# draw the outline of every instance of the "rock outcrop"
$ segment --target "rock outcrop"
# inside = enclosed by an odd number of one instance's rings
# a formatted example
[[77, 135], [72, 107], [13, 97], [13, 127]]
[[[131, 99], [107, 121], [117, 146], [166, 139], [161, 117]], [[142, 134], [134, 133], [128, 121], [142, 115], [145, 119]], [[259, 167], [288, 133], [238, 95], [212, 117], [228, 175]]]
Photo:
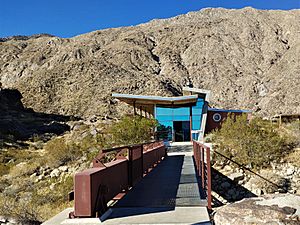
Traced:
[[286, 194], [279, 194], [275, 195], [268, 195], [260, 197], [255, 198], [251, 198], [245, 199], [235, 203], [227, 205], [219, 209], [216, 213], [214, 217], [214, 221], [216, 225], [247, 225], [254, 224], [258, 225], [271, 224], [294, 225], [300, 224], [300, 196], [296, 195]]
[[272, 163], [272, 168], [262, 169], [252, 173], [241, 168], [235, 168], [228, 165], [221, 167], [214, 165], [212, 169], [212, 184], [213, 196], [217, 201], [214, 202], [214, 207], [238, 201], [246, 198], [260, 196], [265, 194], [284, 193], [288, 193], [300, 195], [300, 168], [289, 163]]
[[230, 108], [240, 108], [252, 110], [264, 116], [269, 116], [281, 113], [300, 113], [300, 107], [300, 10], [278, 11], [257, 10], [252, 8], [245, 8], [240, 10], [216, 9], [209, 8], [168, 19], [158, 20], [132, 27], [101, 30], [69, 38], [63, 38], [41, 35], [30, 37], [14, 37], [0, 40], [0, 80], [6, 88], [16, 88], [22, 93], [25, 106], [41, 112], [74, 115], [86, 117], [97, 115], [101, 116], [124, 113], [124, 106], [111, 100], [111, 92], [157, 95], [180, 95], [182, 86], [189, 84], [198, 88], [211, 89], [213, 93], [211, 106]]

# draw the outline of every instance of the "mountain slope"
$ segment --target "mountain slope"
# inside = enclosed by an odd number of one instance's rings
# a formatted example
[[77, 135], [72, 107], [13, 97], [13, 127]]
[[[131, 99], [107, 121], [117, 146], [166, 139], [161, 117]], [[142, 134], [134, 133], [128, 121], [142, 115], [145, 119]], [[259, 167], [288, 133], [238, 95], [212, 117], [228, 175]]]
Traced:
[[211, 104], [217, 107], [250, 109], [264, 116], [269, 116], [280, 113], [300, 113], [300, 10], [280, 11], [268, 11], [246, 8], [239, 10], [218, 9], [206, 9], [163, 20], [155, 20], [137, 26], [102, 30], [93, 32], [67, 39], [42, 35], [22, 40], [11, 38], [0, 41], [0, 79], [5, 87], [16, 88], [22, 93], [24, 105], [38, 111], [49, 113], [70, 114], [86, 117], [93, 115], [118, 114], [124, 111], [123, 105], [111, 100], [111, 92], [160, 95], [180, 95], [182, 86], [189, 84], [199, 88], [211, 89], [213, 94]]

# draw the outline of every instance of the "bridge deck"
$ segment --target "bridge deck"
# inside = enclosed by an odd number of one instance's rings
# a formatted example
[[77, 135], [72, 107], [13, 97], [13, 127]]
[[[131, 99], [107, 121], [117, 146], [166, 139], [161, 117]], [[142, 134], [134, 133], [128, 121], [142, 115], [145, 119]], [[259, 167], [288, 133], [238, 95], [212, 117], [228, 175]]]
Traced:
[[149, 174], [145, 177], [122, 199], [116, 204], [116, 207], [161, 207], [196, 206], [203, 206], [203, 201], [201, 201], [200, 192], [197, 179], [195, 172], [192, 156], [186, 156], [182, 154], [178, 155], [170, 155], [162, 162]]

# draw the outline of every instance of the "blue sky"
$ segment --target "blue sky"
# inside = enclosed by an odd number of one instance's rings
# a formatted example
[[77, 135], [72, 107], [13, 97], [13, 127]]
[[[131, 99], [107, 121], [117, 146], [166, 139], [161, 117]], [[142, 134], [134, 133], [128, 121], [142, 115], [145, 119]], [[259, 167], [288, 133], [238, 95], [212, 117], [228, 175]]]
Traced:
[[156, 18], [167, 18], [192, 11], [196, 11], [208, 7], [241, 8], [248, 6], [260, 9], [291, 9], [300, 8], [300, 0], [218, 0], [124, 0], [1, 0], [0, 7], [0, 37], [16, 35], [30, 35], [40, 33], [47, 33], [62, 37], [71, 37], [80, 34], [96, 30], [112, 27], [128, 26], [143, 23]]

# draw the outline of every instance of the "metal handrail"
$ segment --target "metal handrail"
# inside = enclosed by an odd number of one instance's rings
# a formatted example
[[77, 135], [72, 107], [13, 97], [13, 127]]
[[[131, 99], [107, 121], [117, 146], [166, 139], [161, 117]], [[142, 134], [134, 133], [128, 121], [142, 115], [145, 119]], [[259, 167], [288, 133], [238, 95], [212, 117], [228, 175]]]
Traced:
[[[100, 159], [97, 158], [93, 160], [93, 168], [82, 171], [75, 174], [74, 191], [75, 200], [74, 205], [75, 211], [68, 216], [73, 217], [95, 217], [98, 213], [103, 214], [107, 209], [107, 203], [120, 193], [128, 191], [132, 187], [158, 164], [166, 155], [166, 148], [163, 141], [153, 142], [135, 145], [131, 145], [110, 149], [109, 152], [118, 150], [120, 154], [116, 156], [116, 159], [108, 163], [101, 163]], [[101, 152], [100, 158], [101, 157], [106, 154]], [[126, 157], [123, 155], [126, 151]]]
[[277, 188], [281, 188], [278, 184], [274, 183], [271, 181], [265, 178], [259, 174], [255, 172], [241, 164], [235, 161], [221, 153], [215, 150], [212, 150], [212, 152], [217, 154], [233, 163], [237, 165], [241, 168], [257, 176], [267, 182], [277, 187]]
[[197, 174], [201, 179], [201, 187], [204, 192], [205, 196], [207, 200], [207, 205], [208, 209], [212, 209], [211, 185], [211, 173], [210, 152], [210, 147], [207, 146], [197, 141], [193, 141], [193, 147], [194, 157], [197, 173]]

